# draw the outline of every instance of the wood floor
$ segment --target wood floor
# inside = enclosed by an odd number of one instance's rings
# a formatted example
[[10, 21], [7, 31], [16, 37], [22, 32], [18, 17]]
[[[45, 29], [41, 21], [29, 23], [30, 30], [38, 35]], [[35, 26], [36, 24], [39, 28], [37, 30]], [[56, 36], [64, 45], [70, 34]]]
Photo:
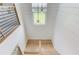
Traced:
[[50, 40], [28, 40], [27, 45], [26, 43], [26, 48], [24, 54], [27, 55], [31, 54], [32, 55], [58, 55], [60, 53], [57, 53], [53, 46], [52, 41]]

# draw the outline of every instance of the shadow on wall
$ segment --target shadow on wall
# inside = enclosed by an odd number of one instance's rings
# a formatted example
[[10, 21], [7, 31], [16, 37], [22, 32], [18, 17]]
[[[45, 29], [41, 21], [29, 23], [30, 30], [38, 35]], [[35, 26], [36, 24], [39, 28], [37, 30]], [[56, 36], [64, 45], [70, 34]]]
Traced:
[[11, 55], [22, 55], [22, 53], [20, 47], [17, 45], [13, 51]]

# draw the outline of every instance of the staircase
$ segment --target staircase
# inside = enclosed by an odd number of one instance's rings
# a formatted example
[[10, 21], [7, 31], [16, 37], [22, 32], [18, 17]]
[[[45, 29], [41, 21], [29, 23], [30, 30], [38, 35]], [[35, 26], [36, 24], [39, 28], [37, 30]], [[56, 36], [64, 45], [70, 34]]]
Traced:
[[32, 40], [28, 40], [26, 48], [24, 54], [27, 55], [50, 55], [54, 54], [54, 55], [58, 54], [55, 50], [54, 48], [51, 40], [34, 40], [30, 39]]
[[11, 3], [13, 4], [6, 6], [6, 5], [2, 3], [2, 5], [0, 5], [0, 43], [1, 43], [14, 31], [20, 24], [18, 16], [16, 9], [15, 4]]

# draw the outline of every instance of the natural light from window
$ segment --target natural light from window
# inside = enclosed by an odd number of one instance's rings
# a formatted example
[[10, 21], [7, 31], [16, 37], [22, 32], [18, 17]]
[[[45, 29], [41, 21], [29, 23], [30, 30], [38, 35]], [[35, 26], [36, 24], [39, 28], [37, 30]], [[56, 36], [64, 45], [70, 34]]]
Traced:
[[32, 10], [34, 23], [36, 25], [44, 25], [46, 21], [45, 22], [46, 18], [47, 6], [47, 4], [45, 3], [33, 3], [32, 6]]

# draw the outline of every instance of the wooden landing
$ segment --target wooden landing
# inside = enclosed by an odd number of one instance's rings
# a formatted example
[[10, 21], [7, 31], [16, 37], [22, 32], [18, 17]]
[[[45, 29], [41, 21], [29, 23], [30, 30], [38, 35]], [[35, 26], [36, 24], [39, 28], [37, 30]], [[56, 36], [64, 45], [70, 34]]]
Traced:
[[57, 55], [58, 54], [55, 50], [54, 48], [51, 40], [28, 40], [24, 54], [27, 55], [31, 54], [32, 55]]

